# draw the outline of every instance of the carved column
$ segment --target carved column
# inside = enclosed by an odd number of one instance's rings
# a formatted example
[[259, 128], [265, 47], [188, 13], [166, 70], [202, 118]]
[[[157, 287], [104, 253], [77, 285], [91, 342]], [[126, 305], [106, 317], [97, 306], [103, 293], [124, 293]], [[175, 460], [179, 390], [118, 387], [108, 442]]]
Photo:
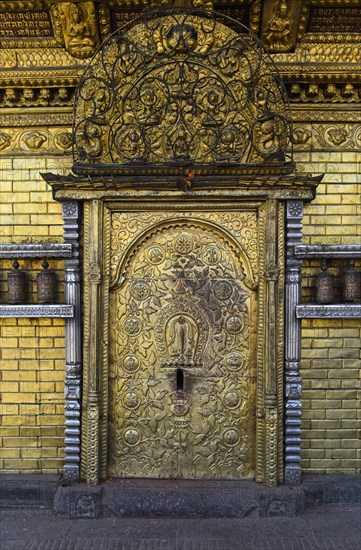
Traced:
[[278, 278], [277, 255], [277, 200], [269, 200], [267, 214], [267, 245], [266, 268], [267, 302], [267, 318], [266, 329], [265, 362], [266, 366], [265, 375], [265, 410], [266, 432], [266, 484], [274, 487], [277, 483], [277, 426], [278, 422], [277, 399], [277, 284]]
[[66, 200], [62, 204], [62, 211], [64, 223], [64, 242], [72, 244], [72, 255], [71, 259], [64, 260], [65, 272], [65, 303], [74, 305], [74, 317], [66, 320], [65, 330], [66, 348], [66, 361], [65, 396], [66, 400], [65, 409], [65, 451], [63, 480], [66, 485], [79, 480], [80, 470], [80, 435], [81, 423], [80, 419], [81, 411], [81, 327], [80, 304], [80, 278], [79, 239], [79, 220], [80, 214], [78, 201]]
[[84, 410], [87, 420], [87, 433], [83, 434], [86, 466], [85, 464], [85, 472], [87, 484], [97, 484], [99, 480], [99, 464], [100, 410], [100, 374], [103, 349], [102, 334], [102, 328], [104, 324], [102, 300], [102, 284], [103, 230], [103, 206], [101, 201], [94, 200], [85, 205], [84, 220], [84, 240], [86, 248], [86, 256], [84, 264], [84, 274], [85, 296], [89, 302], [84, 329], [84, 348], [86, 352], [84, 359], [86, 371], [85, 375]]
[[300, 373], [301, 347], [301, 321], [296, 318], [296, 307], [301, 301], [301, 272], [302, 260], [296, 258], [294, 253], [295, 245], [301, 244], [302, 234], [303, 201], [292, 200], [287, 202], [287, 236], [286, 284], [285, 297], [285, 483], [297, 486], [301, 481], [300, 453], [301, 433], [301, 393], [302, 387]]

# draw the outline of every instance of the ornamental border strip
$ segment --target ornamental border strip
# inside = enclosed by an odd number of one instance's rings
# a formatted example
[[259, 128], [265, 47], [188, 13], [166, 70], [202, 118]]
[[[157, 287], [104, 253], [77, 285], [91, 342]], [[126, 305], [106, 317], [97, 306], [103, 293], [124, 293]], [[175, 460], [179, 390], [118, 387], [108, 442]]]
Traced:
[[361, 304], [329, 304], [325, 305], [309, 304], [296, 305], [296, 316], [298, 319], [307, 318], [331, 318], [335, 319], [356, 318], [361, 318]]
[[41, 317], [64, 318], [74, 318], [74, 306], [72, 305], [59, 304], [41, 305], [24, 304], [18, 305], [8, 305], [0, 304], [0, 318], [10, 318], [21, 317], [32, 318]]

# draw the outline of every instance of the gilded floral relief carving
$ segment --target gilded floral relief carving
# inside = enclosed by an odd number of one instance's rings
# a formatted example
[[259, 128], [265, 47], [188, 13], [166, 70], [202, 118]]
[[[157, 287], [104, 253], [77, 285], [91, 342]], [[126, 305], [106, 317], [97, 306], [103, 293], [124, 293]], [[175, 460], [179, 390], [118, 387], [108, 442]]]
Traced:
[[[200, 224], [173, 221], [154, 232], [150, 231], [135, 249], [127, 246], [129, 260], [122, 263], [123, 272], [112, 293], [110, 383], [110, 399], [111, 407], [110, 430], [111, 452], [110, 474], [116, 476], [195, 477], [248, 477], [253, 470], [252, 395], [253, 344], [250, 333], [255, 314], [251, 290], [244, 285], [245, 269], [214, 228], [212, 233]], [[127, 224], [118, 225], [128, 231], [128, 238], [120, 240], [129, 245], [136, 225], [130, 216]], [[121, 214], [113, 214], [117, 221]], [[117, 246], [113, 246], [113, 258]]]

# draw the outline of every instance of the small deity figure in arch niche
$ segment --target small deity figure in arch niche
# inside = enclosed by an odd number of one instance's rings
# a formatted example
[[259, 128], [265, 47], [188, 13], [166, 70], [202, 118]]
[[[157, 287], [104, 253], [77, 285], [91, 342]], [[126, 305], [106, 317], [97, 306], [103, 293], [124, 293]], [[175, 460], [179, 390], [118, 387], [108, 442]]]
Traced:
[[139, 121], [147, 126], [160, 124], [161, 120], [160, 113], [156, 111], [158, 99], [154, 91], [148, 88], [146, 88], [141, 92], [140, 97], [141, 107], [142, 111], [139, 117]]
[[3, 103], [10, 106], [14, 106], [14, 104], [18, 101], [17, 96], [14, 89], [10, 88], [9, 88], [5, 90], [3, 99]]
[[75, 57], [80, 58], [86, 58], [91, 56], [94, 52], [99, 42], [97, 30], [95, 23], [95, 14], [93, 2], [86, 2], [78, 3], [74, 2], [70, 3], [59, 4], [59, 12], [62, 24], [65, 46], [68, 52]]
[[177, 314], [168, 321], [165, 332], [167, 350], [169, 357], [183, 361], [186, 360], [194, 359], [195, 352], [197, 348], [198, 340], [198, 329], [196, 321], [189, 315], [183, 314]]
[[271, 50], [276, 51], [288, 51], [291, 46], [290, 42], [291, 20], [289, 13], [289, 8], [287, 2], [284, 0], [280, 0], [273, 16], [265, 33], [265, 38]]
[[205, 113], [203, 123], [206, 126], [215, 126], [220, 125], [224, 121], [225, 117], [225, 112], [226, 108], [224, 98], [221, 92], [217, 90], [211, 89], [203, 98], [203, 102], [205, 106]]

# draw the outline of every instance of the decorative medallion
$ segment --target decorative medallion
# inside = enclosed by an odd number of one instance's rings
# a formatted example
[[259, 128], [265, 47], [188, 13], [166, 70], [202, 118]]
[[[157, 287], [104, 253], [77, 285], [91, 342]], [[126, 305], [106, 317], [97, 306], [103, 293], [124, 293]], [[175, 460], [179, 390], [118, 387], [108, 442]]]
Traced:
[[129, 373], [133, 373], [137, 371], [138, 370], [140, 365], [139, 361], [135, 355], [128, 355], [124, 357], [123, 364], [124, 369]]
[[162, 263], [164, 259], [165, 255], [164, 251], [161, 247], [157, 246], [152, 246], [147, 250], [147, 254], [149, 262], [156, 265]]
[[231, 334], [236, 334], [240, 333], [244, 325], [243, 321], [239, 316], [233, 315], [227, 319], [225, 327], [227, 331]]
[[133, 391], [129, 391], [123, 395], [123, 399], [122, 400], [125, 408], [128, 409], [132, 410], [137, 408], [138, 407], [140, 403], [140, 399], [138, 394], [137, 393]]
[[206, 264], [210, 265], [214, 265], [218, 263], [221, 259], [221, 253], [219, 249], [215, 247], [208, 247], [204, 252], [203, 256], [203, 260]]
[[128, 428], [124, 433], [124, 434], [123, 438], [125, 443], [130, 446], [135, 446], [140, 443], [141, 437], [141, 436], [138, 430], [134, 428]]
[[175, 240], [174, 245], [174, 250], [180, 254], [188, 254], [192, 251], [193, 247], [193, 243], [192, 240], [188, 234], [183, 233], [178, 236]]
[[239, 442], [240, 436], [238, 430], [232, 428], [227, 430], [223, 433], [223, 441], [226, 445], [231, 447], [235, 446]]
[[231, 284], [227, 281], [219, 281], [214, 284], [214, 294], [218, 299], [223, 301], [228, 299], [231, 295], [233, 290]]
[[133, 297], [138, 300], [142, 301], [148, 298], [150, 293], [150, 289], [149, 284], [144, 281], [141, 280], [134, 283], [133, 284], [130, 291]]
[[135, 317], [129, 317], [125, 320], [124, 324], [124, 328], [125, 332], [131, 336], [135, 336], [140, 333], [141, 329], [141, 323], [139, 319]]
[[233, 409], [239, 406], [240, 402], [240, 396], [238, 392], [234, 390], [230, 390], [225, 393], [223, 400], [224, 405], [229, 409]]
[[243, 367], [244, 362], [244, 358], [242, 354], [238, 352], [233, 352], [229, 354], [228, 355], [226, 359], [226, 365], [228, 369], [232, 371], [236, 371]]

